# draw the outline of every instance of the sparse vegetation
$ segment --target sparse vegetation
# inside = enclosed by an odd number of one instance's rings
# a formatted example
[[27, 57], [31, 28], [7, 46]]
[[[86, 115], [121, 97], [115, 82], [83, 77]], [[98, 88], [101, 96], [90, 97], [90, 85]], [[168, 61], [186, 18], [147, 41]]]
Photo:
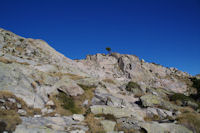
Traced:
[[85, 121], [89, 127], [89, 131], [86, 132], [89, 133], [105, 133], [105, 131], [104, 131], [99, 119], [95, 118], [95, 116], [93, 114], [89, 113], [86, 115]]
[[157, 121], [161, 120], [160, 116], [156, 115], [151, 116], [153, 117], [147, 116], [143, 119], [146, 121]]
[[5, 58], [1, 57], [0, 58], [0, 62], [2, 62], [6, 64], [9, 64], [13, 62]]
[[197, 90], [197, 94], [194, 94], [189, 97], [195, 98], [194, 99], [199, 101], [200, 103], [200, 79], [195, 78], [191, 78], [191, 80], [193, 83], [192, 87], [196, 88]]
[[132, 91], [132, 89], [137, 88], [141, 89], [140, 88], [140, 86], [135, 82], [130, 81], [127, 85], [126, 88], [127, 91]]
[[64, 76], [69, 76], [70, 79], [75, 80], [79, 80], [85, 78], [85, 77], [73, 74], [69, 73], [66, 73], [57, 72], [53, 73], [49, 73], [49, 75], [55, 77], [55, 76], [60, 78]]
[[22, 38], [20, 38], [19, 41], [22, 42], [25, 40]]
[[1, 110], [0, 108], [0, 132], [6, 131], [11, 132], [15, 130], [16, 126], [17, 125], [21, 123], [21, 119], [20, 118], [18, 113], [17, 115], [17, 112], [13, 110]]
[[111, 114], [98, 114], [94, 116], [97, 117], [104, 117], [104, 119], [113, 121], [117, 121], [115, 116]]
[[140, 97], [144, 94], [140, 86], [141, 85], [139, 85], [135, 82], [130, 81], [126, 86], [126, 88], [125, 89], [130, 92], [132, 92], [135, 96], [136, 97]]
[[123, 131], [125, 133], [146, 133], [148, 132], [144, 129], [137, 130], [135, 129], [127, 129], [122, 127], [120, 123], [117, 123], [115, 127], [115, 130], [119, 131]]
[[82, 84], [77, 84], [85, 91], [93, 89], [91, 88], [95, 88], [97, 87], [93, 85], [91, 86], [86, 85]]
[[[169, 97], [171, 101], [172, 101], [179, 105], [180, 106], [190, 106], [195, 109], [199, 108], [200, 107], [200, 103], [199, 102], [194, 100], [194, 99], [189, 96], [184, 95], [184, 94], [179, 93], [175, 93]], [[197, 105], [197, 107], [195, 107], [187, 104], [189, 103], [189, 102]]]
[[73, 97], [69, 96], [63, 92], [59, 92], [59, 94], [57, 96], [58, 100], [61, 102], [61, 106], [65, 109], [68, 110], [74, 114], [75, 113], [79, 113], [80, 112], [80, 108], [78, 108], [75, 104]]
[[103, 83], [104, 82], [112, 84], [117, 84], [111, 79], [110, 79], [106, 78], [108, 79], [103, 79]]
[[200, 133], [200, 127], [199, 129], [200, 125], [200, 114], [196, 113], [192, 112], [194, 113], [184, 113], [180, 115], [177, 119], [178, 123], [183, 125], [190, 129], [195, 133]]

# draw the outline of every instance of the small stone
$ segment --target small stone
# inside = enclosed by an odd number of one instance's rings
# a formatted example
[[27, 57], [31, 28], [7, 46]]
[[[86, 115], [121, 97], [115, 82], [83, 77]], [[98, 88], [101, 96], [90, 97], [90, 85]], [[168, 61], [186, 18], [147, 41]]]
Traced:
[[1, 104], [2, 103], [5, 103], [5, 100], [4, 99], [0, 99]]
[[48, 109], [47, 108], [43, 108], [41, 111], [43, 115], [47, 113], [48, 111]]
[[18, 103], [17, 104], [17, 108], [21, 109], [22, 107], [22, 105]]
[[47, 102], [46, 105], [52, 106], [55, 105], [53, 101], [51, 100]]
[[60, 117], [61, 115], [56, 113], [55, 116], [56, 117]]
[[9, 101], [13, 103], [15, 103], [17, 101], [13, 98], [8, 98]]
[[41, 115], [34, 115], [35, 118], [37, 118], [41, 117]]
[[27, 113], [25, 110], [21, 109], [19, 109], [18, 112], [20, 115], [25, 116]]
[[7, 109], [3, 106], [1, 106], [1, 109], [3, 110]]
[[85, 133], [85, 131], [81, 130], [72, 130], [74, 131], [70, 131], [70, 133]]
[[74, 119], [72, 120], [79, 121], [83, 121], [84, 120], [84, 116], [80, 114], [73, 114], [72, 118]]
[[52, 109], [48, 109], [47, 112], [48, 114], [54, 112], [54, 110]]
[[86, 100], [83, 102], [83, 106], [87, 106], [89, 102], [90, 101]]

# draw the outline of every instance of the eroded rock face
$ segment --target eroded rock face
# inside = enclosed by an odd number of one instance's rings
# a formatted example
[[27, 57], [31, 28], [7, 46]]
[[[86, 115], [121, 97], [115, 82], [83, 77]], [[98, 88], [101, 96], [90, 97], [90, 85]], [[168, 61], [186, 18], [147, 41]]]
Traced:
[[[132, 129], [139, 132], [143, 130], [149, 133], [163, 133], [167, 132], [182, 133], [190, 133], [190, 130], [171, 121], [176, 122], [176, 117], [181, 113], [178, 109], [185, 109], [175, 104], [178, 101], [170, 101], [169, 96], [175, 93], [179, 93], [188, 95], [196, 91], [192, 85], [191, 76], [174, 68], [168, 68], [152, 63], [148, 63], [143, 60], [140, 60], [137, 56], [115, 53], [108, 55], [103, 54], [89, 55], [84, 60], [72, 60], [59, 53], [52, 48], [44, 41], [36, 39], [29, 39], [18, 36], [11, 32], [0, 29], [0, 106], [1, 104], [0, 112], [9, 111], [13, 111], [19, 117], [21, 117], [21, 123], [15, 128], [15, 133], [30, 133], [43, 132], [61, 133], [65, 132], [76, 133], [94, 132], [90, 130], [98, 127], [92, 127], [90, 123], [93, 118], [88, 118], [88, 113], [95, 118], [95, 122], [100, 121], [96, 126], [102, 125], [106, 132], [131, 132]], [[198, 103], [187, 103], [193, 107], [193, 112], [198, 110]], [[1, 91], [7, 91], [13, 95], [13, 97], [5, 96], [8, 94]], [[4, 123], [5, 118], [0, 118], [0, 123]], [[19, 99], [25, 103], [18, 103]], [[155, 119], [154, 116], [159, 116], [159, 119]], [[118, 129], [119, 124], [122, 129]], [[73, 116], [73, 112], [77, 112]], [[5, 127], [6, 131], [9, 127]], [[58, 95], [62, 92], [63, 95]]]

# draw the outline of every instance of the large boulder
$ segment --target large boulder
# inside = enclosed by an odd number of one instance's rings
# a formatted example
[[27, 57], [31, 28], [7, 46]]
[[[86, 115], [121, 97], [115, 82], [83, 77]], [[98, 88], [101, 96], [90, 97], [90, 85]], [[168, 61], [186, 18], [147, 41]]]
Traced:
[[107, 115], [108, 114], [112, 115], [117, 118], [126, 117], [130, 117], [132, 114], [131, 110], [130, 110], [126, 108], [118, 108], [109, 106], [101, 105], [95, 105], [90, 107], [92, 113], [96, 115], [97, 114], [103, 114]]
[[110, 132], [114, 131], [114, 130], [116, 123], [116, 122], [108, 120], [103, 120], [99, 123], [101, 123], [103, 127], [106, 132]]
[[150, 94], [147, 94], [141, 97], [140, 98], [141, 101], [143, 106], [146, 107], [159, 107], [169, 110], [177, 110], [178, 108], [177, 106], [173, 104], [168, 101], [164, 100], [158, 96]]
[[192, 131], [183, 126], [171, 123], [161, 123], [161, 124], [154, 122], [149, 123], [145, 122], [147, 123], [140, 123], [140, 126], [148, 132], [146, 133], [169, 133], [167, 132], [172, 133], [192, 133]]

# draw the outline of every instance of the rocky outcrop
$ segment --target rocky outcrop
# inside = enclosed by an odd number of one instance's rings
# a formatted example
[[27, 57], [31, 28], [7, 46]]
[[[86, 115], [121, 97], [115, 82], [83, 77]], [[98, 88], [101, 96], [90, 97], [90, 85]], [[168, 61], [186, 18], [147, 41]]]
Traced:
[[[189, 96], [198, 92], [191, 75], [173, 68], [168, 68], [152, 63], [148, 63], [134, 55], [114, 53], [107, 55], [103, 54], [89, 55], [85, 59], [79, 60], [72, 60], [59, 53], [49, 46], [46, 42], [36, 39], [23, 38], [3, 29], [0, 29], [0, 123], [0, 132], [31, 133], [40, 132], [65, 133], [63, 132], [76, 133], [95, 132], [99, 129], [109, 132], [117, 133], [137, 131], [139, 132], [158, 133], [166, 132], [175, 133], [191, 133], [190, 129], [194, 132], [198, 129], [189, 126], [185, 127], [179, 123], [178, 117], [188, 111], [192, 114], [198, 114], [200, 105], [197, 99]], [[181, 98], [190, 97], [190, 103], [184, 104], [179, 101], [189, 101]], [[170, 98], [173, 96], [180, 96], [180, 93], [182, 97]], [[194, 78], [198, 79], [198, 75]]]

